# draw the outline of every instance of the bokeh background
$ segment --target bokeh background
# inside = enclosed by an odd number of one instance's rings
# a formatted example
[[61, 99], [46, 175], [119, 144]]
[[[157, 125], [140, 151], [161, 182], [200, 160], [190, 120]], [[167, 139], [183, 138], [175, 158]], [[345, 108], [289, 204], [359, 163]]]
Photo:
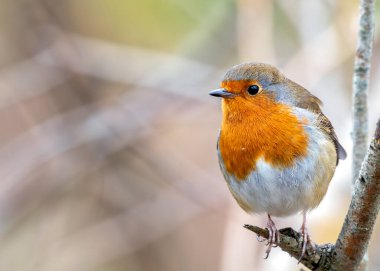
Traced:
[[[296, 261], [275, 248], [267, 261], [263, 260], [265, 245], [256, 241], [256, 237], [241, 226], [246, 223], [265, 226], [265, 216], [250, 216], [240, 209], [230, 195], [219, 170], [215, 148], [221, 116], [219, 100], [208, 96], [208, 91], [217, 88], [228, 66], [247, 61], [259, 61], [274, 64], [291, 78], [310, 90], [324, 102], [324, 112], [332, 120], [340, 140], [348, 152], [348, 159], [340, 163], [325, 199], [309, 217], [309, 229], [316, 242], [335, 242], [350, 201], [351, 167], [351, 82], [357, 30], [358, 1], [330, 0], [116, 0], [0, 0], [0, 271], [100, 271], [287, 270], [299, 270]], [[378, 27], [375, 36], [369, 102], [371, 135], [380, 112], [380, 39]], [[380, 238], [378, 224], [371, 243], [370, 261], [374, 271], [380, 268]], [[301, 216], [275, 220], [279, 227], [301, 227]], [[377, 27], [379, 23], [380, 1], [377, 1]]]

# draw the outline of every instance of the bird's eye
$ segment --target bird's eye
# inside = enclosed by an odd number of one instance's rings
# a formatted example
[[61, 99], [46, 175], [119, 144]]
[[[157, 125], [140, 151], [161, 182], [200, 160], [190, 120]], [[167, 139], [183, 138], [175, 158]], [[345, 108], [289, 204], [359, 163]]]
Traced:
[[255, 95], [260, 91], [260, 87], [257, 85], [252, 85], [248, 87], [247, 92], [251, 95]]

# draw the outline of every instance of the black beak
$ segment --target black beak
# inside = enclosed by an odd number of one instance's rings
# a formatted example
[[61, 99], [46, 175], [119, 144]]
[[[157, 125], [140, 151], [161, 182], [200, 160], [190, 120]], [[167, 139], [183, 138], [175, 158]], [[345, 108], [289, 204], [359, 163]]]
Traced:
[[221, 89], [217, 89], [210, 92], [209, 95], [217, 97], [228, 98], [234, 97], [236, 95], [222, 88]]

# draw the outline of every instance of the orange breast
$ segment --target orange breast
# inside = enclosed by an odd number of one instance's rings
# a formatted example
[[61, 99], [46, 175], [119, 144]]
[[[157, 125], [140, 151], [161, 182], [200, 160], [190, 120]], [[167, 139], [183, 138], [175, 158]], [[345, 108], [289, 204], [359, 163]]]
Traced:
[[232, 99], [223, 99], [222, 105], [223, 115], [222, 127], [220, 136], [219, 147], [227, 172], [236, 176], [238, 180], [243, 180], [248, 176], [250, 172], [256, 168], [256, 161], [261, 158], [274, 167], [282, 168], [292, 166], [297, 158], [307, 155], [307, 150], [308, 138], [301, 123], [291, 111], [290, 107], [285, 105], [276, 103], [272, 98], [263, 93], [261, 93], [249, 100], [243, 97], [239, 97]]

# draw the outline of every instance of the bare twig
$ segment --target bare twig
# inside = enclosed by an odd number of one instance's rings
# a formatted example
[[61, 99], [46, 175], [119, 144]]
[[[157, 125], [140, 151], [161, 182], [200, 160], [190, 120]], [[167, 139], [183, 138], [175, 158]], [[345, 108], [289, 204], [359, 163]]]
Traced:
[[[354, 67], [352, 101], [353, 99], [353, 133], [352, 131], [353, 147], [352, 174], [352, 181], [354, 186], [359, 173], [360, 168], [366, 152], [368, 141], [368, 119], [367, 96], [369, 85], [369, 81], [372, 51], [373, 38], [374, 34], [375, 7], [374, 0], [360, 0], [360, 13], [358, 37], [355, 61]], [[367, 270], [368, 260], [368, 254], [364, 258], [360, 269], [364, 271]]]
[[372, 53], [372, 47], [374, 32], [374, 12], [375, 14], [374, 0], [360, 0], [360, 11], [359, 28], [353, 79], [353, 130], [352, 134], [353, 142], [353, 157], [352, 178], [353, 182], [357, 179], [362, 162], [366, 153], [368, 136], [368, 120], [367, 95], [369, 86], [370, 64]]
[[[334, 248], [334, 244], [325, 244], [321, 245], [316, 245], [315, 252], [309, 246], [307, 249], [307, 253], [300, 262], [312, 270], [326, 266], [330, 266], [331, 254]], [[302, 249], [302, 237], [300, 233], [291, 228], [284, 228], [279, 230], [280, 234], [280, 242], [279, 247], [290, 255], [298, 260], [300, 258]], [[264, 238], [268, 238], [268, 230], [255, 226], [249, 225], [245, 225], [244, 227], [254, 232], [260, 237]], [[323, 270], [329, 270], [327, 269], [320, 269]]]
[[[377, 124], [375, 135], [368, 150], [358, 178], [356, 182], [355, 188], [350, 207], [341, 232], [335, 245], [330, 244], [318, 245], [314, 254], [309, 248], [308, 252], [300, 262], [312, 270], [331, 270], [338, 271], [342, 270], [347, 271], [356, 270], [361, 262], [367, 248], [380, 207], [380, 119]], [[280, 242], [279, 247], [283, 250], [287, 252], [293, 257], [298, 258], [301, 254], [302, 237], [294, 230], [289, 228], [280, 229]], [[245, 225], [245, 227], [262, 237], [268, 238], [268, 231], [255, 226]]]

